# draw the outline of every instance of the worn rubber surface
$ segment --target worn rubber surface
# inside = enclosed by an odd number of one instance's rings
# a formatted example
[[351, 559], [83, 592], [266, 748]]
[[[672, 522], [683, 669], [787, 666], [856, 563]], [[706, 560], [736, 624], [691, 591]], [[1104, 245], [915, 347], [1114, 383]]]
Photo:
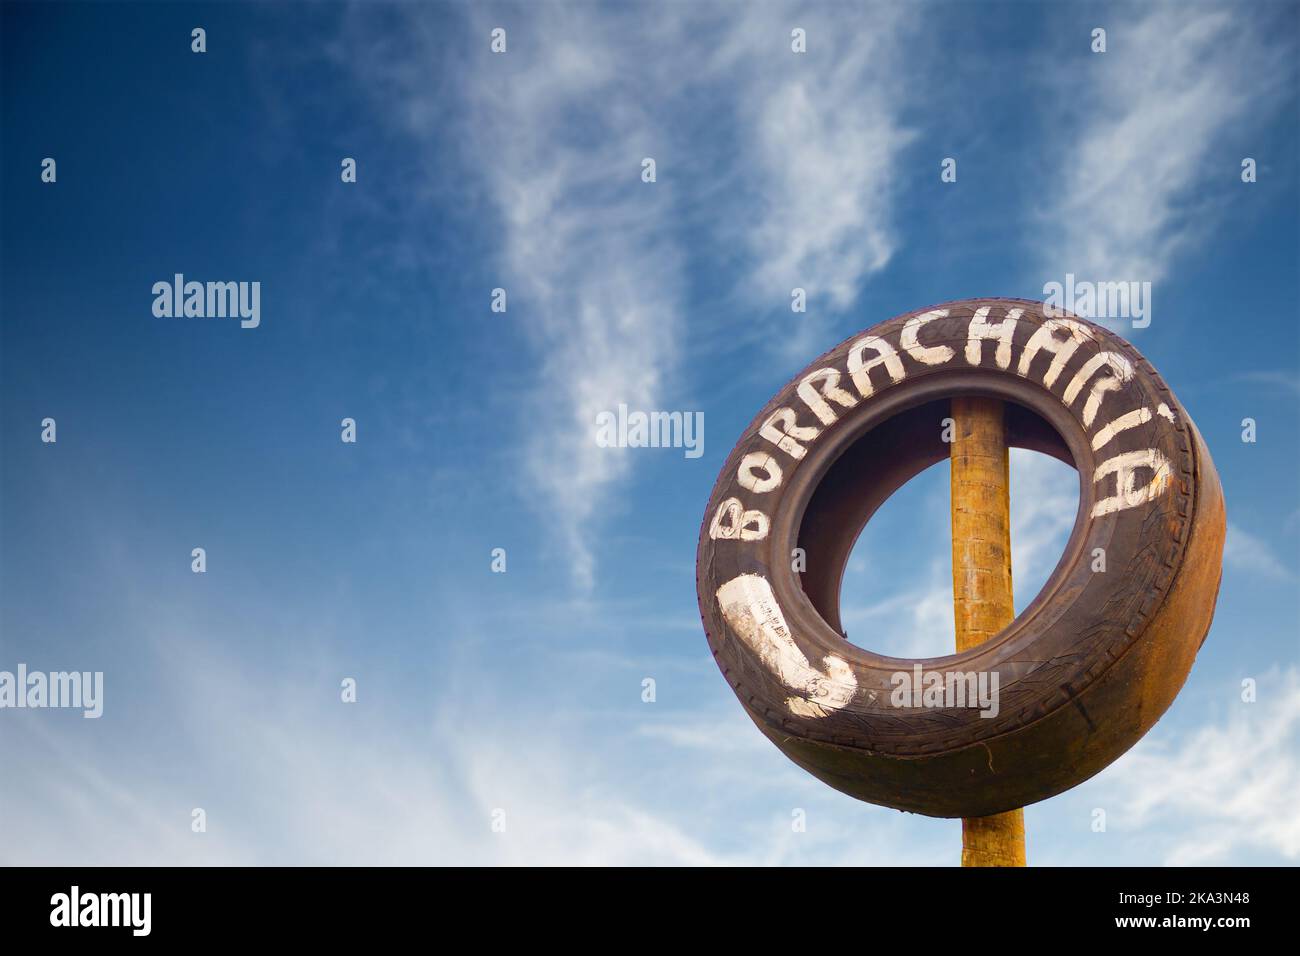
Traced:
[[[1133, 745], [1164, 713], [1183, 684], [1211, 623], [1221, 573], [1225, 518], [1220, 483], [1202, 439], [1185, 411], [1150, 364], [1114, 333], [1070, 315], [1045, 317], [1042, 304], [1007, 298], [954, 302], [891, 319], [838, 345], [785, 386], [748, 427], [729, 456], [709, 500], [698, 548], [697, 589], [705, 631], [720, 669], [755, 724], [793, 761], [841, 792], [881, 805], [941, 817], [985, 816], [1042, 800], [1090, 778]], [[951, 397], [972, 393], [1005, 401], [1008, 445], [1043, 451], [1077, 467], [1080, 508], [1066, 550], [1043, 590], [1015, 621], [989, 641], [962, 653], [916, 661], [885, 657], [849, 644], [841, 632], [838, 604], [843, 571], [854, 542], [871, 514], [905, 481], [949, 455], [943, 434]], [[899, 698], [900, 672], [915, 676], [914, 664], [955, 690], [998, 675], [997, 709], [962, 705], [960, 698]], [[793, 549], [804, 548], [806, 569], [793, 570]], [[1104, 554], [1105, 571], [1092, 570]]]

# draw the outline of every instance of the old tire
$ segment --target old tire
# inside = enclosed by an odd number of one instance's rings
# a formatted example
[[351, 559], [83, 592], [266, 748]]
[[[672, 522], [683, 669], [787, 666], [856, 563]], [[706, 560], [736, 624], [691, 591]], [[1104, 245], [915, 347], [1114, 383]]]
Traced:
[[[1076, 316], [1045, 315], [1043, 304], [1005, 298], [959, 301], [891, 319], [838, 345], [786, 385], [748, 427], [729, 456], [709, 500], [698, 547], [697, 588], [708, 643], [725, 678], [758, 728], [795, 763], [845, 794], [877, 804], [940, 817], [983, 816], [1034, 803], [1086, 780], [1131, 747], [1164, 713], [1183, 684], [1210, 625], [1220, 580], [1225, 518], [1221, 487], [1207, 449], [1191, 420], [1151, 365], [1125, 340]], [[1066, 550], [1043, 590], [1014, 622], [984, 644], [962, 653], [916, 661], [884, 657], [848, 643], [839, 629], [839, 586], [851, 547], [871, 514], [906, 480], [949, 456], [942, 434], [950, 397], [971, 394], [1003, 399], [1009, 444], [1045, 452], [1076, 466], [1080, 477], [1079, 511]], [[895, 693], [916, 663], [955, 689], [980, 673], [999, 676], [997, 716], [948, 696], [934, 707]], [[794, 571], [794, 548], [804, 548], [806, 570]], [[1105, 572], [1093, 572], [1097, 549], [1104, 549]]]

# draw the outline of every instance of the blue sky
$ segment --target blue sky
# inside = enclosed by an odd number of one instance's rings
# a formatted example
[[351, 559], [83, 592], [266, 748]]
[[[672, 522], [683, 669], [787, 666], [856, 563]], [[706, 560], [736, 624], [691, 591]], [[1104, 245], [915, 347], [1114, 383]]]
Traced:
[[[1225, 485], [1230, 529], [1217, 621], [1178, 702], [1136, 749], [1088, 783], [1026, 811], [1030, 863], [1294, 863], [1300, 856], [1300, 615], [1300, 407], [1299, 11], [1295, 3], [1145, 5], [1016, 3], [598, 6], [556, 2], [524, 5], [4, 5], [0, 668], [104, 671], [104, 717], [54, 710], [0, 713], [0, 813], [11, 825], [0, 859], [11, 863], [629, 863], [949, 864], [958, 861], [961, 825], [864, 805], [827, 789], [788, 762], [749, 724], [711, 660], [695, 609], [694, 556], [702, 511], [722, 460], [757, 409], [815, 356], [860, 329], [927, 304], [980, 295], [1036, 297], [1065, 277], [1153, 282], [1151, 326], [1119, 329], [1156, 365], [1201, 428]], [[945, 470], [936, 467], [903, 489], [868, 527], [850, 563], [843, 598], [849, 637], [888, 654], [939, 654], [952, 642]], [[1059, 557], [1076, 503], [1071, 469], [1021, 452], [1012, 461], [1016, 606], [1026, 606]], [[191, 279], [260, 281], [262, 324], [153, 316], [151, 286], [179, 271]], [[598, 448], [593, 416], [617, 405], [705, 413], [705, 451]], [[808, 312], [790, 312], [791, 288], [808, 289]], [[808, 53], [790, 53], [792, 28], [807, 30]], [[340, 182], [342, 157], [357, 159], [357, 183]], [[357, 420], [358, 442], [340, 442], [341, 418]], [[490, 52], [492, 28], [507, 29], [507, 53]], [[190, 572], [192, 548], [207, 549], [207, 573]], [[342, 678], [357, 680], [357, 703], [339, 701]], [[41, 183], [42, 158], [57, 159], [57, 183]], [[207, 53], [190, 52], [193, 27], [207, 30]], [[40, 442], [44, 417], [57, 420], [58, 443]], [[494, 287], [507, 289], [508, 312], [489, 310]], [[943, 158], [957, 159], [957, 182], [939, 181]], [[1257, 160], [1258, 182], [1241, 182], [1242, 158]], [[1242, 679], [1258, 681], [1258, 701], [1241, 702]], [[641, 182], [642, 158], [656, 159], [657, 182]], [[190, 831], [194, 807], [207, 811], [207, 833]], [[490, 572], [496, 547], [507, 549], [508, 572]], [[1258, 441], [1241, 442], [1244, 417], [1257, 420]], [[1100, 25], [1108, 51], [1089, 50]]]

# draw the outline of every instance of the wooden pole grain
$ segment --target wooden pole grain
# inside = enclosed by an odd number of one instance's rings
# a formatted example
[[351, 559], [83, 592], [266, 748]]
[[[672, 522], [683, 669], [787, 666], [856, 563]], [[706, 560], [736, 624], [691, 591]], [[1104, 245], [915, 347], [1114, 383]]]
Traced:
[[[983, 643], [1014, 620], [1010, 541], [1009, 488], [1009, 459], [1005, 433], [1003, 403], [997, 399], [966, 397], [952, 399], [950, 416], [954, 419], [951, 465], [952, 559], [956, 645], [959, 652]], [[963, 819], [962, 866], [1026, 866], [1023, 808], [990, 816]]]

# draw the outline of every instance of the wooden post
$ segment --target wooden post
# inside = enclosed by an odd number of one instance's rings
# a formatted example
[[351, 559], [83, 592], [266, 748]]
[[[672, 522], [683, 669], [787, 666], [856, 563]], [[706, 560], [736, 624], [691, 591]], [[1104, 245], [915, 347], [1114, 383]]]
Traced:
[[[1008, 451], [1005, 438], [1003, 402], [996, 399], [969, 397], [952, 399], [951, 408], [954, 428], [951, 457], [952, 560], [957, 651], [967, 650], [989, 639], [1014, 619], [1010, 541]], [[1024, 866], [1026, 862], [1023, 808], [991, 816], [963, 819], [962, 866]]]

